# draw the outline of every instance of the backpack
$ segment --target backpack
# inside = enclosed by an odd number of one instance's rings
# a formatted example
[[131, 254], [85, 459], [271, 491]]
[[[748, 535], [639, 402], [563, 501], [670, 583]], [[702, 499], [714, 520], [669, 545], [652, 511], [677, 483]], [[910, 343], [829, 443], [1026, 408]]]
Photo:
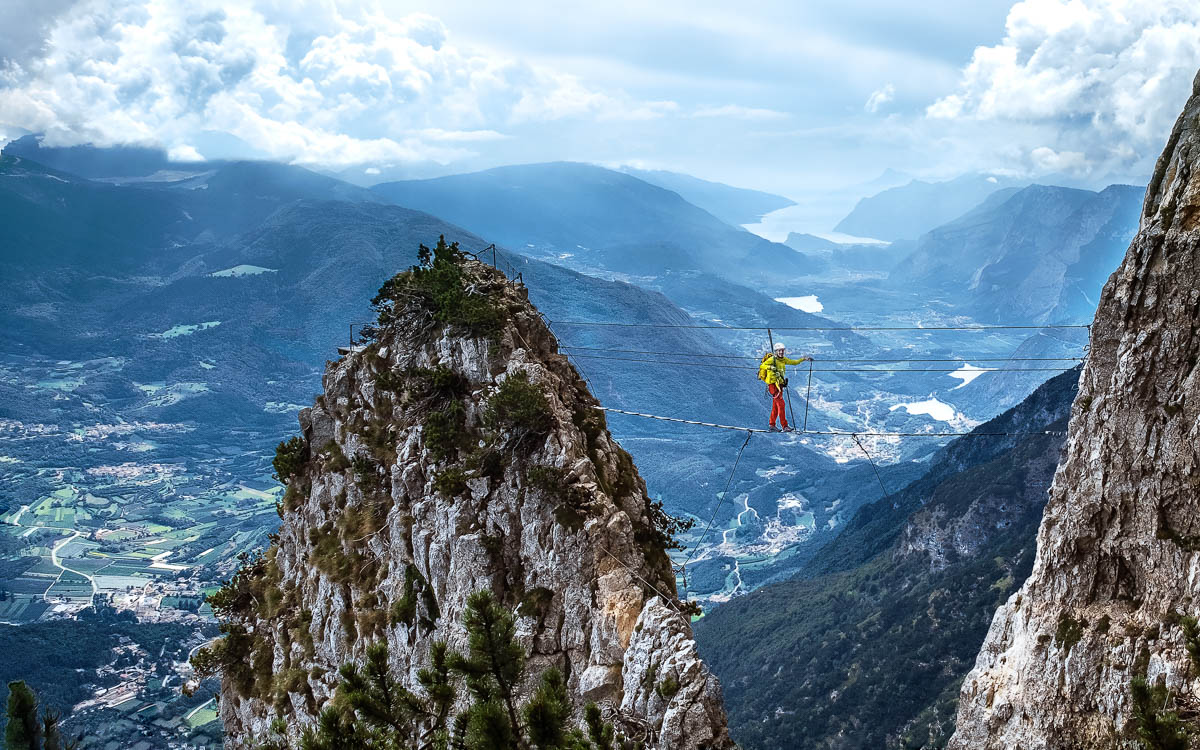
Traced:
[[767, 382], [766, 373], [769, 371], [761, 366], [765, 364], [774, 356], [769, 351], [763, 358], [758, 369], [758, 379], [764, 382]]

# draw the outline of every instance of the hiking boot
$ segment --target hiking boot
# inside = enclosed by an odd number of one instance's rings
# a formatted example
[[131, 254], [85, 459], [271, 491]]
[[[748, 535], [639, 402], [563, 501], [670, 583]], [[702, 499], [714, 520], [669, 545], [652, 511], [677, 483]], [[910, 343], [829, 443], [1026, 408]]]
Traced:
[[774, 425], [770, 425], [768, 429], [769, 432], [781, 432], [780, 428], [779, 428]]
[[789, 426], [785, 425], [781, 431], [787, 433], [792, 433], [797, 432], [796, 428]]

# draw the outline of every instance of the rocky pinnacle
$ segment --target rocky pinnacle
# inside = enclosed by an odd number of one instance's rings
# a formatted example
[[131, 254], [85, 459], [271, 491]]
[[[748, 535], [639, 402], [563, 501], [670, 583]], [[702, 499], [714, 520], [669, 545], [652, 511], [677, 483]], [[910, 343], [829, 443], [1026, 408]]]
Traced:
[[[427, 665], [430, 644], [440, 639], [465, 652], [464, 607], [469, 594], [487, 588], [518, 613], [518, 640], [529, 655], [529, 684], [519, 688], [526, 696], [543, 668], [561, 669], [578, 719], [586, 703], [595, 702], [619, 730], [653, 748], [730, 748], [720, 686], [696, 653], [688, 617], [679, 610], [672, 569], [653, 531], [653, 511], [643, 482], [627, 453], [610, 436], [597, 403], [520, 287], [486, 265], [467, 259], [461, 267], [473, 293], [486, 293], [505, 317], [499, 336], [474, 338], [432, 322], [418, 335], [385, 332], [373, 345], [326, 365], [323, 396], [299, 415], [307, 459], [285, 499], [279, 536], [262, 567], [272, 593], [233, 618], [251, 634], [254, 672], [238, 685], [226, 675], [219, 705], [230, 748], [251, 747], [281, 716], [293, 741], [333, 697], [342, 664], [362, 660], [369, 643], [387, 641], [392, 670], [417, 691], [416, 671]], [[521, 438], [485, 424], [490, 402], [510, 378], [526, 380], [543, 394], [550, 413], [548, 428]], [[436, 440], [426, 388], [456, 389], [452, 414], [467, 441], [447, 448], [445, 433]]]

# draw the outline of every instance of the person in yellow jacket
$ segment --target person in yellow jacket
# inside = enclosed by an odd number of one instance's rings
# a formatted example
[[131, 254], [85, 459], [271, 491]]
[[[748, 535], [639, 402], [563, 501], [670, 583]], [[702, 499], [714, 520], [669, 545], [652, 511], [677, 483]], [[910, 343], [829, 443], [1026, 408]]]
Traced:
[[777, 417], [781, 423], [783, 432], [795, 431], [787, 422], [783, 388], [787, 387], [786, 365], [796, 365], [811, 359], [811, 357], [803, 356], [798, 359], [786, 358], [786, 348], [782, 341], [774, 344], [774, 353], [768, 353], [763, 357], [757, 376], [767, 384], [767, 394], [773, 400], [768, 429], [773, 432], [780, 431], [776, 426]]

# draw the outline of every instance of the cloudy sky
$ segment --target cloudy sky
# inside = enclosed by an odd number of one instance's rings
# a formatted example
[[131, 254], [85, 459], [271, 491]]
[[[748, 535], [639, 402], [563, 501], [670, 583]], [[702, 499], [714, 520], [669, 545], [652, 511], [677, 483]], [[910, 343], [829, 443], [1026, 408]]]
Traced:
[[255, 0], [239, 3], [199, 0], [6, 0], [6, 24], [0, 28], [0, 143], [33, 131], [57, 145], [159, 144], [181, 159], [253, 156], [357, 173], [422, 175], [471, 170], [499, 164], [563, 159], [661, 168], [788, 194], [867, 181], [889, 167], [927, 178], [950, 177], [971, 170], [994, 170], [1028, 177], [1061, 174], [1086, 184], [1144, 182], [1200, 67], [1200, 4], [1190, 0], [916, 0], [819, 0], [739, 3], [612, 0], [584, 4], [530, 0], [514, 3], [378, 0]]

